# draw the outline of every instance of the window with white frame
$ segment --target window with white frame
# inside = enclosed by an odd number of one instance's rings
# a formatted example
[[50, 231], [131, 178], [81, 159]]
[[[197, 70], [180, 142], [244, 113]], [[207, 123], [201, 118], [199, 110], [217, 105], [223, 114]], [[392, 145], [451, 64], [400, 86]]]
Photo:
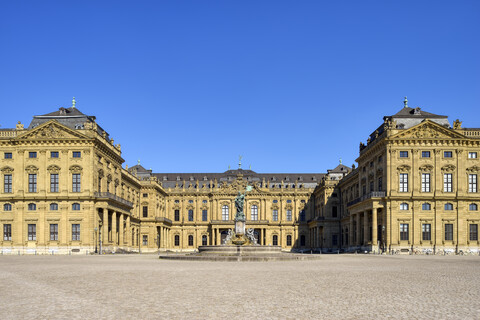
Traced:
[[80, 241], [80, 224], [72, 224], [72, 241]]
[[403, 241], [409, 240], [409, 224], [400, 224], [400, 240], [405, 240]]
[[227, 205], [223, 205], [222, 208], [222, 220], [225, 221], [229, 220], [229, 206]]
[[50, 174], [50, 192], [59, 192], [59, 174]]
[[431, 224], [422, 224], [422, 239], [423, 241], [427, 241], [431, 240]]
[[399, 192], [408, 192], [408, 173], [400, 173], [399, 178]]
[[58, 241], [58, 224], [50, 224], [50, 241]]
[[251, 210], [251, 220], [253, 221], [257, 221], [258, 219], [258, 207], [256, 205], [252, 205]]
[[468, 158], [471, 159], [476, 159], [477, 157], [477, 152], [469, 152], [468, 154]]
[[451, 173], [448, 173], [444, 174], [444, 192], [452, 192], [452, 175]]
[[12, 175], [10, 174], [5, 174], [4, 177], [4, 193], [12, 193]]
[[6, 203], [5, 205], [4, 203], [4, 211], [11, 211], [12, 209], [12, 205], [10, 203]]
[[446, 241], [450, 241], [453, 240], [453, 224], [445, 224], [445, 231], [444, 238]]
[[81, 192], [81, 175], [79, 174], [72, 174], [72, 192]]
[[272, 212], [272, 220], [274, 221], [278, 221], [278, 210], [276, 209], [275, 208]]
[[475, 193], [477, 192], [477, 174], [469, 174], [468, 181], [469, 185], [468, 188], [468, 192]]
[[79, 211], [80, 209], [80, 204], [78, 203], [73, 203], [72, 206], [72, 210], [75, 211]]
[[286, 209], [286, 220], [288, 221], [292, 221], [292, 210], [288, 209], [287, 211]]
[[469, 231], [469, 240], [472, 241], [478, 241], [478, 224], [470, 224]]
[[12, 237], [11, 224], [4, 224], [3, 227], [3, 240], [6, 241], [11, 241], [12, 239]]
[[430, 192], [430, 173], [422, 173], [422, 181], [421, 188], [422, 192]]
[[423, 203], [422, 206], [422, 210], [427, 211], [431, 210], [431, 204], [429, 203]]
[[29, 192], [37, 192], [37, 174], [29, 174]]
[[408, 210], [409, 208], [409, 207], [408, 203], [401, 203], [400, 206], [400, 210]]
[[452, 211], [453, 209], [453, 204], [451, 203], [446, 203], [444, 206], [444, 210], [448, 211]]
[[474, 203], [471, 203], [469, 206], [469, 210], [472, 211], [477, 211], [478, 209], [478, 205]]
[[51, 203], [50, 205], [50, 209], [51, 211], [55, 211], [58, 210], [58, 204], [56, 203]]
[[36, 224], [28, 224], [28, 240], [31, 241], [36, 241]]

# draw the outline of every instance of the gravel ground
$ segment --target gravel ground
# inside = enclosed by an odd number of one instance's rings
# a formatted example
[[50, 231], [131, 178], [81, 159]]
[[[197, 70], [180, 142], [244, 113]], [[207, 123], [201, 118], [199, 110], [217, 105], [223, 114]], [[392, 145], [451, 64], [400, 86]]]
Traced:
[[104, 256], [0, 256], [0, 313], [2, 319], [133, 319], [240, 319], [244, 318], [267, 319], [480, 319], [480, 256], [383, 256], [361, 255], [323, 255], [320, 260], [279, 262], [208, 262], [159, 260], [155, 255], [108, 255]]

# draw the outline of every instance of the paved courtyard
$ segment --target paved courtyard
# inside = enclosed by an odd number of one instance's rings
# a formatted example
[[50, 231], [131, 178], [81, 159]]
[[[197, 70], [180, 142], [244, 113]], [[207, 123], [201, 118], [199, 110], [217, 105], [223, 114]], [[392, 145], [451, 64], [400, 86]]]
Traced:
[[264, 319], [478, 319], [480, 312], [480, 256], [381, 256], [359, 255], [323, 255], [320, 260], [280, 262], [204, 262], [159, 260], [155, 255], [111, 255], [107, 256], [0, 256], [0, 309], [2, 319], [95, 319], [239, 319], [243, 318]]

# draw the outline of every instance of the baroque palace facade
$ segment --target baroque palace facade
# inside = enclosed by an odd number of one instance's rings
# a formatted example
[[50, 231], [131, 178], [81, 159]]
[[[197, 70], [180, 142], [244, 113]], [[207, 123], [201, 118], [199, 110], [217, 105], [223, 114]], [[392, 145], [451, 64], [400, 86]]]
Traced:
[[383, 122], [370, 136], [366, 145], [361, 142], [357, 168], [341, 164], [325, 173], [261, 174], [240, 168], [220, 173], [154, 173], [138, 164], [130, 168], [123, 166], [121, 148], [97, 122], [95, 117], [83, 114], [74, 106], [34, 117], [27, 129], [19, 122], [14, 129], [0, 129], [0, 168], [3, 185], [0, 196], [1, 254], [35, 254], [115, 252], [195, 251], [200, 245], [220, 245], [234, 224], [234, 198], [248, 185], [253, 186], [245, 201], [247, 228], [253, 228], [258, 244], [281, 246], [284, 250], [325, 251], [329, 252], [361, 250], [372, 251], [479, 251], [478, 228], [480, 221], [477, 175], [479, 171], [480, 129], [463, 129], [458, 119], [451, 127], [447, 117], [429, 113], [417, 108], [409, 108], [406, 100], [403, 108], [394, 115], [384, 117]]

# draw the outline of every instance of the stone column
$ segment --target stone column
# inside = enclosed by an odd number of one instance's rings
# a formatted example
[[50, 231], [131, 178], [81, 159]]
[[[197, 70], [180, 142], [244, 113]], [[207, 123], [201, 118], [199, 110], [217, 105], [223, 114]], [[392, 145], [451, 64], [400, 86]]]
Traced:
[[354, 243], [358, 246], [361, 245], [361, 241], [363, 241], [360, 239], [361, 233], [360, 214], [361, 213], [357, 213], [356, 216], [356, 243]]
[[126, 232], [127, 242], [127, 246], [133, 246], [133, 244], [131, 242], [131, 232], [130, 219], [130, 215], [127, 215], [126, 220]]
[[263, 245], [263, 240], [264, 230], [262, 227], [260, 230], [259, 244], [262, 245]]
[[374, 250], [378, 251], [378, 245], [377, 247], [378, 242], [378, 238], [377, 237], [378, 232], [377, 225], [378, 227], [377, 218], [377, 212], [381, 209], [377, 208], [373, 208], [375, 209], [372, 209], [372, 250]]
[[107, 208], [103, 208], [103, 222], [102, 226], [103, 230], [102, 229], [103, 241], [103, 245], [105, 246], [109, 243], [108, 239], [109, 239], [108, 235], [109, 219], [108, 209]]
[[112, 240], [114, 247], [117, 243], [117, 212], [113, 211], [115, 212], [112, 212]]
[[364, 231], [363, 244], [366, 246], [368, 243], [368, 233], [369, 229], [368, 218], [368, 210], [365, 210], [363, 216], [364, 214]]
[[119, 246], [123, 246], [124, 244], [124, 215], [121, 213], [120, 212], [119, 219]]
[[350, 221], [349, 226], [348, 241], [347, 246], [351, 246], [353, 243], [354, 245], [353, 240], [354, 239], [353, 236], [354, 232], [353, 227], [353, 216], [350, 212]]
[[215, 230], [215, 245], [219, 245], [219, 230], [217, 227]]

